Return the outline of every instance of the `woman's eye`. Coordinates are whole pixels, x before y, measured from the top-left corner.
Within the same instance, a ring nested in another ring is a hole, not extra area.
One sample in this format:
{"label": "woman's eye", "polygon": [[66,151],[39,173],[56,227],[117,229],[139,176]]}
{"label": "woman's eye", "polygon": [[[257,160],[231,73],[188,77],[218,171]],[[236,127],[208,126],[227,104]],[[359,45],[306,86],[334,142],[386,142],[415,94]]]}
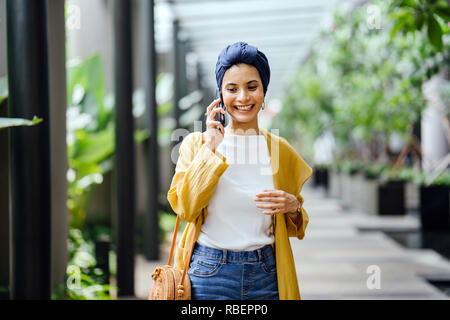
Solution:
{"label": "woman's eye", "polygon": [[[227,91],[231,92],[235,92],[238,90],[235,88],[228,88]],[[256,90],[257,88],[257,86],[251,86],[247,88],[250,90]]]}

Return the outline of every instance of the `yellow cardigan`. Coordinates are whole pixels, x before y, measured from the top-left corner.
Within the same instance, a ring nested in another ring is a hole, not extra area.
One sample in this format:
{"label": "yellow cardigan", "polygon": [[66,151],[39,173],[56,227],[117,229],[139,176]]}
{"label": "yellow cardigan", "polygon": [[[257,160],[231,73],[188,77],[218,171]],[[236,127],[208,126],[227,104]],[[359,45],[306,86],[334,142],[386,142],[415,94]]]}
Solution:
{"label": "yellow cardigan", "polygon": [[[194,132],[187,135],[180,145],[178,161],[167,198],[174,212],[179,215],[182,220],[188,222],[181,238],[176,247],[174,262],[174,267],[183,270],[189,249],[188,247],[195,224],[196,228],[195,242],[198,238],[200,230],[207,215],[207,207],[222,174],[228,167],[225,157],[217,151],[213,152],[203,143],[203,134],[199,132]],[[302,206],[302,216],[297,225],[285,214],[277,214],[273,220],[275,239],[274,245],[276,260],[279,295],[280,300],[301,300],[300,295],[294,261],[290,244],[289,237],[297,237],[300,241],[304,237],[309,218],[307,213]],[[312,176],[312,170],[284,138],[275,135],[263,129],[259,129],[266,139],[268,145],[275,189],[295,195],[302,204],[304,200],[300,193],[304,183]]]}

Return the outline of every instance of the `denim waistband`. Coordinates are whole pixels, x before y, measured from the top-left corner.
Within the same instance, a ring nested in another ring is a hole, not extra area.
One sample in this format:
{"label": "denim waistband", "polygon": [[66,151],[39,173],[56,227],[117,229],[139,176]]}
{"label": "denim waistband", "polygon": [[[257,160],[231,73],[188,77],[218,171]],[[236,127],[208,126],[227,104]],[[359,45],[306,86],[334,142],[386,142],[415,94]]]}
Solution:
{"label": "denim waistband", "polygon": [[269,256],[274,254],[272,246],[270,244],[258,249],[251,251],[235,251],[224,249],[217,249],[200,245],[201,244],[196,243],[194,249],[193,254],[205,256],[214,259],[219,259],[225,263],[228,261],[233,262],[259,262],[268,257]]}

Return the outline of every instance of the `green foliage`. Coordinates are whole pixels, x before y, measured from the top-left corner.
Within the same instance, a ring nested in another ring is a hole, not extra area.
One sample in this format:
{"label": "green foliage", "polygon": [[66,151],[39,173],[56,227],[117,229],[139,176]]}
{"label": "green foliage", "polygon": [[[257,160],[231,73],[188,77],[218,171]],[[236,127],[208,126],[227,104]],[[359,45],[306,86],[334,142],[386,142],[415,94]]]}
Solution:
{"label": "green foliage", "polygon": [[446,0],[422,1],[424,0],[395,0],[391,2],[391,16],[396,22],[391,32],[391,39],[395,36],[399,30],[402,30],[403,34],[413,33],[414,34],[418,31],[426,30],[429,42],[433,45],[436,50],[441,51],[443,50],[443,34],[449,32],[448,27],[446,24],[450,18],[450,7]]}
{"label": "green foliage", "polygon": [[41,118],[37,118],[39,117],[34,116],[32,120],[30,120],[19,118],[1,118],[0,116],[0,130],[3,129],[12,127],[23,126],[33,126],[42,122],[44,120]]}
{"label": "green foliage", "polygon": [[422,171],[415,174],[413,180],[415,183],[421,186],[443,186],[450,187],[450,170],[448,169],[441,173],[430,183],[428,177],[430,173],[425,171]]}
{"label": "green foliage", "polygon": [[[166,235],[172,233],[174,230],[176,223],[177,216],[175,214],[171,214],[160,210],[159,215],[160,240],[162,244],[166,239]],[[180,232],[184,226],[184,225],[181,221],[178,230],[178,232]]]}
{"label": "green foliage", "polygon": [[450,187],[450,170],[446,170],[437,177],[432,183],[432,185],[439,186],[445,186]]}
{"label": "green foliage", "polygon": [[369,179],[374,180],[379,178],[382,174],[386,167],[385,165],[377,164],[371,164],[363,167],[363,169],[362,169],[364,173],[366,178]]}
{"label": "green foliage", "polygon": [[[449,60],[449,34],[447,25],[441,25],[443,44],[441,52],[431,43],[425,31],[397,33],[407,25],[405,13],[397,7],[398,2],[374,1],[352,9],[342,8],[335,13],[332,30],[323,31],[314,43],[311,53],[292,78],[287,87],[287,92],[282,111],[274,119],[272,127],[283,128],[283,136],[292,141],[298,140],[299,136],[310,139],[302,143],[312,144],[314,140],[329,130],[333,133],[337,146],[336,158],[359,158],[367,162],[375,162],[381,152],[388,144],[391,135],[400,135],[406,144],[410,138],[408,128],[418,122],[425,103],[422,93],[422,84],[434,74]],[[388,16],[392,19],[382,19],[381,29],[370,29],[367,24],[367,6],[373,4],[378,5],[383,16]],[[399,25],[399,14],[404,20],[404,25]],[[361,154],[362,149],[368,149],[370,153]],[[445,12],[445,7],[441,6],[440,12]],[[376,143],[381,148],[372,148]],[[403,5],[409,1],[402,1]]]}
{"label": "green foliage", "polygon": [[[11,127],[24,126],[33,126],[42,122],[43,120],[44,119],[34,116],[32,120],[30,120],[19,118],[4,118],[0,117],[0,130],[3,129]],[[6,77],[2,77],[4,78],[0,78],[0,105],[5,101],[7,100],[9,95],[8,86],[8,78]]]}
{"label": "green foliage", "polygon": [[[103,176],[113,168],[115,146],[114,99],[113,94],[106,94],[104,90],[104,76],[102,64],[99,55],[93,55],[84,60],[75,60],[67,63],[67,138],[69,169],[67,175],[69,186],[67,203],[70,213],[71,239],[69,243],[69,250],[71,254],[71,260],[68,271],[68,278],[73,279],[78,274],[81,280],[76,289],[67,287],[59,288],[62,297],[68,297],[72,299],[109,299],[108,286],[98,284],[102,275],[100,270],[96,267],[96,263],[93,253],[93,242],[95,238],[91,231],[97,229],[90,226],[85,225],[86,212],[92,197],[92,190],[94,186],[103,182]],[[134,139],[136,143],[144,142],[149,136],[148,129],[140,127],[145,110],[145,96],[142,90],[136,90],[133,95],[133,114],[136,124]],[[158,106],[158,115],[165,115],[170,112],[172,105],[170,101],[171,97],[170,76],[163,74],[157,77],[157,99],[163,104]],[[115,253],[111,249],[110,256],[110,270],[114,275],[115,265]],[[162,228],[167,228],[172,217],[163,216],[161,220]],[[161,131],[170,138],[171,131],[163,126],[158,132],[158,139]],[[91,240],[84,240],[80,233],[82,229],[84,236]]]}
{"label": "green foliage", "polygon": [[68,243],[69,257],[69,261],[67,269],[67,280],[65,286],[57,288],[56,293],[52,295],[52,299],[90,300],[111,300],[110,291],[113,286],[106,284],[101,284],[104,271],[98,268],[95,256],[95,247],[93,241],[84,236],[82,231],[78,229],[70,229]]}
{"label": "green foliage", "polygon": [[68,63],[67,76],[67,95],[68,99],[67,122],[67,139],[69,166],[68,179],[69,184],[68,197],[68,207],[71,213],[71,226],[82,229],[90,196],[90,192],[93,185],[102,183],[104,174],[111,170],[115,146],[114,137],[114,103],[110,95],[105,95],[102,64],[98,55],[94,55],[84,60],[79,60]]}
{"label": "green foliage", "polygon": [[4,78],[0,78],[0,104],[5,100],[7,99],[9,94],[8,89],[8,78],[6,77],[2,77]]}
{"label": "green foliage", "polygon": [[114,152],[114,133],[111,129],[107,129],[97,132],[92,132],[80,130],[76,132],[76,138],[77,144],[74,146],[71,160],[72,160],[73,167],[83,168],[84,166],[88,166],[93,163],[100,163]]}
{"label": "green foliage", "polygon": [[[354,174],[360,172],[364,174],[365,178],[372,180],[399,181],[410,181],[421,185],[425,185],[425,180],[428,174],[418,169],[408,166],[403,166],[395,170],[393,166],[389,165],[374,163],[365,164],[358,160],[342,160],[333,162],[333,168],[339,172],[350,174]],[[434,184],[442,184],[446,185],[450,180],[448,180],[448,172],[445,174],[441,174]]]}
{"label": "green foliage", "polygon": [[396,180],[403,181],[414,181],[415,178],[419,172],[420,171],[409,166],[399,167],[396,171],[393,166],[386,166],[382,171],[380,175],[381,180],[396,181]]}
{"label": "green foliage", "polygon": [[[68,179],[69,183],[68,204],[71,214],[71,227],[82,228],[91,195],[91,191],[94,185],[102,183],[104,175],[112,169],[114,158],[115,145],[114,98],[112,94],[106,94],[104,90],[104,73],[102,63],[99,55],[95,54],[83,60],[78,59],[67,63],[67,137],[69,168]],[[170,74],[162,73],[157,78],[158,117],[166,115],[171,111],[172,105],[172,82]],[[137,124],[133,139],[137,143],[143,143],[149,136],[148,130],[140,126],[145,110],[145,96],[143,91],[139,89],[133,93],[133,114]],[[162,125],[158,130],[158,140],[163,142],[170,141],[170,137],[173,127]]]}
{"label": "green foliage", "polygon": [[94,100],[92,101],[87,101],[88,103],[80,104],[87,109],[82,111],[96,112],[97,107],[100,112],[103,106],[104,92],[104,72],[99,54],[95,54],[83,60],[78,59],[68,62],[67,67],[67,105],[70,106],[79,104],[83,98]]}
{"label": "green foliage", "polygon": [[341,171],[348,174],[352,175],[362,171],[364,167],[364,163],[358,160],[343,160],[340,165]]}
{"label": "green foliage", "polygon": [[332,166],[328,164],[320,163],[322,164],[318,164],[314,165],[313,171],[314,170],[323,170],[328,169]]}
{"label": "green foliage", "polygon": [[174,84],[173,75],[168,73],[162,73],[157,76],[156,82],[157,82],[156,92],[157,108],[157,113],[159,117],[168,115],[172,112],[173,108],[173,88]]}
{"label": "green foliage", "polygon": [[[396,171],[393,166],[374,165],[364,166],[363,172],[365,170],[367,178],[378,179],[390,181],[410,181],[422,186],[446,186],[450,187],[450,170],[446,170],[441,173],[434,179],[430,183],[429,179],[430,173],[420,169],[409,166],[405,166],[398,168]],[[367,174],[370,170],[372,174]]]}
{"label": "green foliage", "polygon": [[113,168],[115,145],[114,134],[114,100],[111,94],[106,94],[104,90],[104,75],[101,61],[99,55],[94,55],[84,60],[71,61],[67,65],[67,141],[69,168],[67,176],[69,185],[67,205],[70,211],[69,252],[70,257],[67,272],[67,284],[55,294],[54,298],[67,299],[111,299],[109,285],[102,284],[104,275],[102,270],[97,267],[97,262],[95,258],[94,241],[103,234],[111,233],[104,230],[98,234],[98,228],[86,226],[85,222],[86,212],[92,196],[92,187],[103,182],[103,176]]}

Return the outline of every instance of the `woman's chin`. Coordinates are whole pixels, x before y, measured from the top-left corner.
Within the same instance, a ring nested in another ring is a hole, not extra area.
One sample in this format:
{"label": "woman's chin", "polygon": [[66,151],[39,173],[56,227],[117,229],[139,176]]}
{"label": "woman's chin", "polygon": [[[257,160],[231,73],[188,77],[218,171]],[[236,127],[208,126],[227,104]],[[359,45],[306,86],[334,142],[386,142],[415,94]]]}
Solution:
{"label": "woman's chin", "polygon": [[232,115],[233,118],[243,121],[247,122],[254,119],[257,115],[258,113],[254,106],[250,111],[241,111],[234,109]]}
{"label": "woman's chin", "polygon": [[236,114],[238,115],[233,115],[232,119],[235,121],[239,123],[245,123],[252,122],[255,118],[257,116],[253,115],[248,115]]}

